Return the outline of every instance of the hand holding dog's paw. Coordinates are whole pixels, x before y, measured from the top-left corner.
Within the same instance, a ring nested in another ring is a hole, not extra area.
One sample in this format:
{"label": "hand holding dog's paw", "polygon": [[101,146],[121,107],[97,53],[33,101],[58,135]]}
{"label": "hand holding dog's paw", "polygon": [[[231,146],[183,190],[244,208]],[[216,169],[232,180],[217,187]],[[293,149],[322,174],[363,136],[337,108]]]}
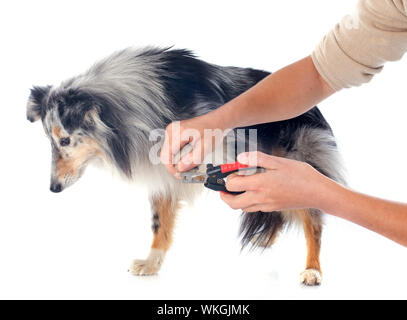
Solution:
{"label": "hand holding dog's paw", "polygon": [[134,275],[143,276],[153,275],[157,274],[160,269],[164,259],[165,254],[163,250],[156,249],[152,249],[147,259],[144,260],[140,259],[135,259],[130,267],[129,272]]}
{"label": "hand holding dog's paw", "polygon": [[320,285],[322,280],[322,278],[321,274],[318,270],[314,269],[305,269],[300,275],[300,279],[302,284],[309,286],[313,286]]}

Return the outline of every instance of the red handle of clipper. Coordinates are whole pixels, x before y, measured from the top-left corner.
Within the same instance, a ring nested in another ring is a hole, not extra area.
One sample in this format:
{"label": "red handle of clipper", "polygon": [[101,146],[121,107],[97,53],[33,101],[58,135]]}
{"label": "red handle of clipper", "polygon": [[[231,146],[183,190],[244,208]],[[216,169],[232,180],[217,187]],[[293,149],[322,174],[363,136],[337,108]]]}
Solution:
{"label": "red handle of clipper", "polygon": [[248,168],[249,166],[250,165],[242,164],[240,163],[236,161],[237,162],[225,164],[220,165],[222,174],[223,173],[228,173],[226,172],[236,171],[243,168]]}

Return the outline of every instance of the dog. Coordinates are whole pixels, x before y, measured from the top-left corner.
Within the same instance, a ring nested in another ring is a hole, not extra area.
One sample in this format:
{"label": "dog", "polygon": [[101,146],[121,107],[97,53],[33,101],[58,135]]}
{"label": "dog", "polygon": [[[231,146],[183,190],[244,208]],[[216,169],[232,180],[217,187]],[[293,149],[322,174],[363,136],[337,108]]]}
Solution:
{"label": "dog", "polygon": [[[52,149],[51,192],[60,192],[77,181],[83,174],[88,164],[99,161],[111,166],[125,179],[144,182],[147,186],[152,210],[152,228],[154,236],[150,253],[145,260],[134,260],[129,271],[136,275],[150,275],[158,272],[171,243],[175,217],[181,200],[191,200],[202,190],[202,186],[186,184],[170,175],[162,164],[150,162],[149,153],[155,142],[150,140],[150,133],[157,129],[163,130],[171,122],[195,117],[210,112],[247,90],[271,73],[248,68],[224,67],[207,63],[199,59],[190,51],[181,49],[147,47],[140,49],[129,48],[117,52],[95,64],[86,72],[63,82],[58,86],[33,86],[27,104],[27,118],[32,122],[41,119],[46,133],[50,140]],[[304,114],[289,120],[262,124],[244,128],[257,130],[257,150],[270,154],[307,162],[323,174],[341,183],[345,183],[340,156],[332,130],[318,108],[314,107]],[[323,213],[315,208],[296,210],[267,212],[242,213],[240,233],[243,247],[249,244],[255,247],[269,248],[283,228],[294,222],[302,224],[306,240],[307,254],[305,271],[300,274],[301,282],[307,285],[317,285],[321,283],[320,251]]]}

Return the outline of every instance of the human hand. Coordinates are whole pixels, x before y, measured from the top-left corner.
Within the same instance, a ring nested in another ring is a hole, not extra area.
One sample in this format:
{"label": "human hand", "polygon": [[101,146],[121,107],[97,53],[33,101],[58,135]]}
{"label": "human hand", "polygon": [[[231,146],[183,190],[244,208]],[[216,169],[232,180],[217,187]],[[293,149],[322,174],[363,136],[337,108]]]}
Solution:
{"label": "human hand", "polygon": [[[178,172],[188,171],[201,163],[207,154],[213,151],[214,146],[222,140],[226,131],[221,127],[220,122],[210,114],[186,120],[174,122],[168,125],[165,131],[165,140],[160,155],[161,162],[164,164],[169,172],[174,175]],[[188,144],[193,148],[186,155],[182,155],[181,159],[174,159],[174,157],[179,156],[182,148]]]}
{"label": "human hand", "polygon": [[269,155],[259,152],[249,152],[238,155],[238,161],[243,164],[262,167],[266,169],[264,172],[248,176],[234,175],[229,176],[226,183],[226,187],[228,191],[246,191],[238,195],[233,195],[225,193],[221,193],[221,199],[227,203],[232,209],[242,209],[246,212],[252,212],[259,211],[268,212],[285,209],[310,208],[317,208],[319,199],[323,193],[324,180],[328,179],[307,163],[298,161]]}

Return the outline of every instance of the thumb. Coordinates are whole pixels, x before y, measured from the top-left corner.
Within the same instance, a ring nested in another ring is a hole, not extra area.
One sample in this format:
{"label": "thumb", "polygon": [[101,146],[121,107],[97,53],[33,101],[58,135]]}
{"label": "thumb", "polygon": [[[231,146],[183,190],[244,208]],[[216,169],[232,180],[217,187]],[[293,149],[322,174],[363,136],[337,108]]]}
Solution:
{"label": "thumb", "polygon": [[180,172],[188,171],[194,168],[194,167],[198,165],[193,162],[193,157],[192,150],[191,152],[187,154],[178,162],[177,166],[177,170]]}
{"label": "thumb", "polygon": [[182,156],[180,161],[178,162],[177,166],[177,170],[181,172],[188,171],[201,164],[202,162],[202,156],[201,145],[200,141],[193,146],[190,145],[192,149],[192,150],[187,153],[186,155]]}
{"label": "thumb", "polygon": [[272,156],[261,152],[255,151],[251,152],[247,152],[239,154],[237,158],[238,162],[249,165],[250,166],[257,166],[262,167],[268,169],[276,169],[277,167],[277,163],[276,159],[279,157]]}

